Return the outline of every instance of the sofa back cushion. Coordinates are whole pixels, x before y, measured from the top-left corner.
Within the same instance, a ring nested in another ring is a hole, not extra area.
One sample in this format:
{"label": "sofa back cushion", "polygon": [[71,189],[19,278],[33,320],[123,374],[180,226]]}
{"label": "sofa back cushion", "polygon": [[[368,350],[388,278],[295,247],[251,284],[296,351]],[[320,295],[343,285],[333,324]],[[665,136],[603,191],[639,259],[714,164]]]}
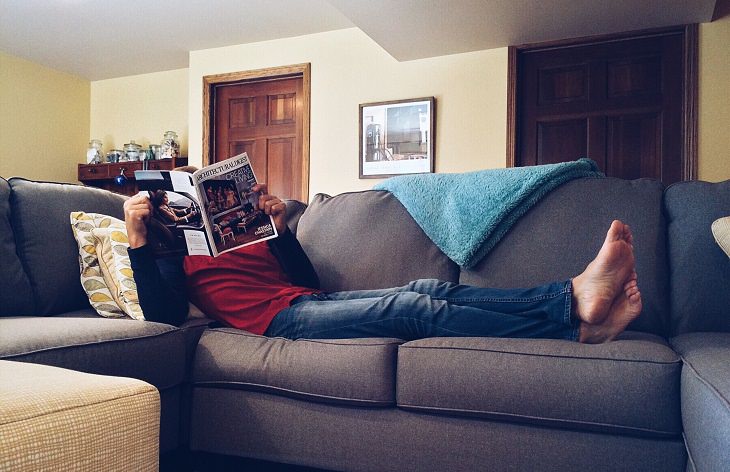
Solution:
{"label": "sofa back cushion", "polygon": [[730,180],[718,183],[695,181],[675,183],[666,189],[664,200],[668,223],[668,249],[671,280],[671,312],[672,334],[676,335],[696,331],[721,331],[730,332],[730,260],[715,241],[711,229],[712,223],[719,218],[730,216]]}
{"label": "sofa back cushion", "polygon": [[123,196],[99,189],[69,184],[38,182],[13,177],[8,181],[12,190],[11,209],[11,224],[15,233],[18,255],[28,275],[35,303],[34,315],[51,315],[87,307],[88,299],[80,283],[78,255],[78,247],[70,227],[70,212],[77,211],[100,213],[123,219]]}
{"label": "sofa back cushion", "polygon": [[393,195],[385,191],[364,191],[342,194],[332,197],[321,194],[316,195],[298,222],[297,236],[319,275],[322,290],[329,291],[384,288],[403,285],[409,281],[421,278],[435,278],[454,282],[458,280],[458,266],[447,258],[431,241],[413,220],[405,209]]}
{"label": "sofa back cushion", "polygon": [[521,218],[487,256],[473,268],[462,272],[461,281],[473,285],[497,287],[526,287],[572,277],[580,273],[595,256],[603,243],[607,230],[613,219],[620,219],[629,225],[633,233],[639,286],[642,292],[643,313],[628,329],[666,335],[668,331],[667,309],[668,305],[667,296],[668,285],[665,240],[665,223],[661,209],[663,187],[660,182],[648,179],[630,181],[612,178],[600,179],[581,179],[569,182],[555,189]]}
{"label": "sofa back cushion", "polygon": [[307,207],[307,204],[300,201],[291,199],[283,200],[286,205],[286,217],[287,215],[286,223],[290,231],[296,236],[298,229],[298,224],[300,219]]}
{"label": "sofa back cushion", "polygon": [[2,287],[0,291],[0,316],[33,315],[34,306],[30,282],[18,256],[13,229],[11,222],[11,209],[10,205],[11,191],[9,183],[4,179],[0,177],[0,262],[0,283]]}

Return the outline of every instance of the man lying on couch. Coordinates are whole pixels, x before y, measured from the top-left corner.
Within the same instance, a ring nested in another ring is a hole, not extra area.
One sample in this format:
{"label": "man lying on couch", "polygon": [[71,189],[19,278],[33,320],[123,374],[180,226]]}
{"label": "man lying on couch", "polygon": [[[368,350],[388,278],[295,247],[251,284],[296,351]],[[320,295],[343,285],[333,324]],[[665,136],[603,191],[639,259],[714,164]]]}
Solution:
{"label": "man lying on couch", "polygon": [[188,298],[207,315],[227,325],[257,334],[290,338],[326,338],[393,337],[407,340],[440,336],[471,336],[569,339],[587,343],[607,342],[616,337],[640,314],[642,305],[635,267],[632,235],[628,226],[617,220],[612,222],[599,253],[582,273],[573,278],[527,289],[496,289],[475,287],[434,280],[416,280],[402,287],[388,289],[324,293],[318,290],[319,279],[306,254],[286,225],[286,204],[267,192],[264,183],[253,190],[260,191],[259,209],[272,216],[280,236],[273,240],[240,248],[216,257],[198,256],[161,260],[162,272],[147,245],[147,227],[153,208],[148,198],[140,195],[125,201],[124,208],[131,263],[141,306],[147,320],[180,325],[187,315]]}

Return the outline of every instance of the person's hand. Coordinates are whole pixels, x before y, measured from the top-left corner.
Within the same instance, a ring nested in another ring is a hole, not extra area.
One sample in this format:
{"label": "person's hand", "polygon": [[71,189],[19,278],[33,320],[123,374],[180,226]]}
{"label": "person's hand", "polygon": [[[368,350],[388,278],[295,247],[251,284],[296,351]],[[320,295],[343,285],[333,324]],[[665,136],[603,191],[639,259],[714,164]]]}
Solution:
{"label": "person's hand", "polygon": [[278,234],[282,234],[287,230],[286,221],[286,204],[277,197],[267,193],[267,187],[265,183],[260,183],[251,188],[254,192],[260,192],[258,205],[260,210],[264,211],[265,214],[272,216],[277,230]]}
{"label": "person's hand", "polygon": [[129,244],[132,249],[145,245],[147,241],[147,223],[152,214],[153,209],[148,197],[143,195],[137,195],[125,201],[124,206],[124,214]]}

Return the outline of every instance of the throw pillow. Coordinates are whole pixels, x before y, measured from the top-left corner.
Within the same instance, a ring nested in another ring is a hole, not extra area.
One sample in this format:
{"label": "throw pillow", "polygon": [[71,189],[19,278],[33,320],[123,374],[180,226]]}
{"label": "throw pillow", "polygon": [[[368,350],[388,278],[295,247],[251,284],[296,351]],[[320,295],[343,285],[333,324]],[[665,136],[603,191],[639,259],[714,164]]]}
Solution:
{"label": "throw pillow", "polygon": [[711,226],[714,237],[721,249],[730,257],[730,216],[721,218],[713,222]]}
{"label": "throw pillow", "polygon": [[115,303],[125,314],[134,319],[145,320],[138,299],[136,285],[133,275],[127,250],[129,246],[126,231],[115,228],[94,228],[91,232],[95,240],[96,251],[103,279]]}
{"label": "throw pillow", "polygon": [[70,218],[74,235],[78,243],[81,283],[89,298],[90,303],[102,317],[120,318],[128,316],[134,319],[144,319],[137,297],[136,287],[126,251],[128,244],[124,222],[110,216],[92,213],[72,212]]}

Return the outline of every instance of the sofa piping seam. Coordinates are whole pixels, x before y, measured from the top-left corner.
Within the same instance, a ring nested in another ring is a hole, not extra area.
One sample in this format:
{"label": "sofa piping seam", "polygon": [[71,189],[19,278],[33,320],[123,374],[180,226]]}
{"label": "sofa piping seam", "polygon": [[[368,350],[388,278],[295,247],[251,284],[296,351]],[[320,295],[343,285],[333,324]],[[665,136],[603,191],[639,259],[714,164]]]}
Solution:
{"label": "sofa piping seam", "polygon": [[328,400],[343,404],[351,404],[356,403],[377,406],[396,406],[395,400],[376,400],[360,398],[354,398],[340,397],[331,395],[317,394],[274,386],[246,382],[223,380],[224,381],[211,380],[206,381],[195,381],[191,383],[194,388],[199,387],[222,389],[227,389],[226,386],[234,386],[236,390],[263,392],[281,392],[291,394],[296,397],[302,398]]}
{"label": "sofa piping seam", "polygon": [[424,411],[424,412],[433,411],[450,412],[468,416],[473,413],[477,417],[497,419],[516,418],[535,420],[544,424],[550,424],[567,426],[574,425],[580,425],[592,427],[619,429],[624,432],[640,432],[650,434],[656,437],[675,438],[681,435],[683,431],[673,432],[663,431],[637,427],[579,420],[565,420],[556,418],[542,417],[521,414],[490,411],[484,411],[430,406],[405,404],[400,402],[396,405],[407,410]]}
{"label": "sofa piping seam", "polygon": [[449,350],[462,351],[483,352],[513,355],[519,355],[533,357],[541,357],[565,359],[585,360],[613,361],[618,362],[643,363],[663,365],[668,365],[681,364],[682,360],[678,356],[677,360],[669,361],[641,360],[633,359],[620,359],[601,357],[576,357],[568,355],[542,354],[533,353],[515,352],[492,349],[484,349],[429,346],[411,346],[401,345],[398,349],[409,349],[418,350],[422,349],[437,350]]}
{"label": "sofa piping seam", "polygon": [[683,440],[688,459],[688,463],[692,465],[692,471],[697,471],[696,466],[689,444],[687,440],[687,437],[685,432],[683,432],[682,435]]}
{"label": "sofa piping seam", "polygon": [[207,329],[206,331],[216,332],[258,339],[282,339],[291,342],[303,342],[322,345],[333,346],[364,346],[368,347],[381,346],[393,346],[391,345],[399,346],[406,342],[405,340],[396,340],[388,342],[376,343],[360,343],[356,344],[350,343],[324,342],[320,340],[302,338],[294,340],[279,336],[271,337],[249,333],[228,331],[237,328],[214,328],[212,329]]}
{"label": "sofa piping seam", "polygon": [[702,376],[699,373],[689,361],[683,356],[682,357],[685,366],[689,368],[693,374],[693,376],[710,389],[710,391],[724,403],[727,409],[730,409],[730,401],[712,384]]}
{"label": "sofa piping seam", "polygon": [[0,359],[5,359],[13,357],[17,357],[30,354],[34,354],[69,348],[76,347],[82,347],[100,345],[111,342],[117,342],[128,341],[136,339],[146,339],[163,336],[175,332],[181,328],[175,328],[177,329],[166,331],[166,332],[140,336],[129,338],[115,338],[104,340],[100,340],[75,344],[67,344],[60,346],[56,346],[15,353],[0,355]]}

